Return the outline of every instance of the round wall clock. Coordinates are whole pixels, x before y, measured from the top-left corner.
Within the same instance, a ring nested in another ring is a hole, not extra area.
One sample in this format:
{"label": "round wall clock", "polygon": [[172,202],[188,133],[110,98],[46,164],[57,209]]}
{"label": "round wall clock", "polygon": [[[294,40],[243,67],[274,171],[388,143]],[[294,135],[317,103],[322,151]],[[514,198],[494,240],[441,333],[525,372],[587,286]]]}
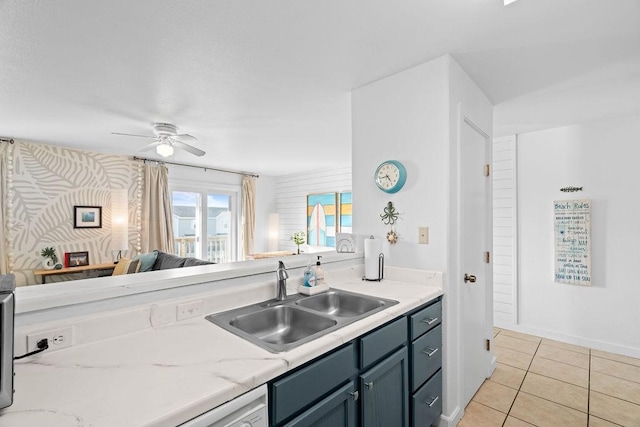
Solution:
{"label": "round wall clock", "polygon": [[399,162],[395,160],[388,160],[381,163],[375,171],[374,180],[378,188],[387,193],[396,193],[403,187],[406,181],[406,176],[407,176],[405,167]]}

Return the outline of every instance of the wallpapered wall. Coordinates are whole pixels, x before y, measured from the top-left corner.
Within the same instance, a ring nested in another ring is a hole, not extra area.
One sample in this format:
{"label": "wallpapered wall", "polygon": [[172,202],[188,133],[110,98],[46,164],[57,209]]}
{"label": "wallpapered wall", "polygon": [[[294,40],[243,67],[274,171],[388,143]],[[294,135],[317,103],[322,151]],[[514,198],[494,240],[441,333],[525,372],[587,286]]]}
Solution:
{"label": "wallpapered wall", "polygon": [[[10,269],[16,276],[16,282],[18,286],[40,283],[40,277],[34,277],[33,270],[42,269],[40,251],[47,246],[53,246],[62,264],[65,252],[89,251],[89,264],[113,262],[115,253],[111,249],[111,189],[127,189],[129,202],[129,250],[124,256],[129,256],[138,251],[140,244],[140,222],[142,171],[142,164],[127,157],[32,143],[16,142],[12,148],[13,169],[9,178],[10,190],[8,207],[11,215],[8,237],[11,249],[9,256]],[[102,228],[74,229],[73,224],[74,206],[102,206]],[[72,279],[73,275],[47,277],[47,282]]]}

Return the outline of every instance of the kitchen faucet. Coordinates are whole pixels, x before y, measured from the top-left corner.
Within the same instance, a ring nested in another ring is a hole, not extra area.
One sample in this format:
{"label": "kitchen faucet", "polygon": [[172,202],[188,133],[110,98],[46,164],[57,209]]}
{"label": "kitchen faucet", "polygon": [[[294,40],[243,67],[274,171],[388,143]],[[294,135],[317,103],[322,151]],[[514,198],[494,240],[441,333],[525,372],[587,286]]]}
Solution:
{"label": "kitchen faucet", "polygon": [[284,264],[282,261],[279,261],[278,269],[276,270],[277,286],[277,295],[276,300],[281,301],[285,300],[287,296],[286,289],[286,280],[289,276]]}

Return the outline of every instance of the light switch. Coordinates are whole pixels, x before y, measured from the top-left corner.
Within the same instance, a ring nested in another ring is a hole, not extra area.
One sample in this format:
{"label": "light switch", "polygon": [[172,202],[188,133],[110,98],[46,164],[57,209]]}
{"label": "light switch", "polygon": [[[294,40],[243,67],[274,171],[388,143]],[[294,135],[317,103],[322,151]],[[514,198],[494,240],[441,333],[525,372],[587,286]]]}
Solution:
{"label": "light switch", "polygon": [[428,227],[419,227],[419,231],[418,242],[420,244],[428,244],[429,242],[429,231]]}

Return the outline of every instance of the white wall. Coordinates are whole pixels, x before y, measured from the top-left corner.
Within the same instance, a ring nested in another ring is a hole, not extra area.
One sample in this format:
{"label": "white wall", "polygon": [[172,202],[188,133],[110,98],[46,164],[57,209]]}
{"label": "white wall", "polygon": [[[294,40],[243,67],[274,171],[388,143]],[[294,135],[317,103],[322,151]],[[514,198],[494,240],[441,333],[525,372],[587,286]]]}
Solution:
{"label": "white wall", "polygon": [[[640,357],[640,287],[634,267],[640,262],[640,251],[636,240],[640,233],[638,185],[638,161],[640,146],[637,142],[640,131],[640,116],[633,116],[518,135],[518,169],[519,276],[519,317],[522,330],[597,348]],[[554,283],[553,242],[553,200],[586,198],[592,200],[592,287]],[[576,193],[561,193],[560,188],[566,186],[584,187],[584,191]]]}
{"label": "white wall", "polygon": [[258,253],[268,251],[269,229],[269,213],[277,213],[276,192],[276,177],[261,175],[256,182],[256,220],[254,238],[254,252]]}
{"label": "white wall", "polygon": [[[290,238],[295,232],[302,231],[307,232],[306,215],[306,195],[330,192],[346,192],[352,190],[352,174],[350,166],[317,170],[296,174],[284,175],[276,177],[276,193],[277,213],[279,213],[279,235],[278,250],[296,250],[297,247]],[[300,250],[311,251],[306,245],[301,245]]]}
{"label": "white wall", "polygon": [[[462,414],[461,399],[459,307],[460,299],[456,284],[452,283],[451,276],[457,269],[457,239],[456,218],[458,206],[457,186],[458,174],[457,166],[460,120],[464,115],[490,134],[492,123],[492,111],[490,102],[452,58],[445,56],[394,75],[352,91],[353,149],[353,210],[354,232],[361,240],[370,234],[383,239],[390,228],[382,223],[379,216],[388,201],[392,201],[401,215],[396,230],[400,239],[398,243],[387,248],[386,261],[388,265],[440,271],[445,272],[444,320],[443,324],[444,356],[444,403],[442,424],[455,425]],[[400,160],[407,169],[407,183],[399,193],[389,195],[378,190],[373,181],[374,171],[381,162],[388,159]],[[429,226],[429,244],[420,246],[417,242],[419,226]],[[486,327],[490,331],[491,321],[487,318]]]}
{"label": "white wall", "polygon": [[[359,237],[361,248],[363,237],[371,235],[383,239],[390,228],[383,224],[379,217],[387,203],[391,200],[400,214],[396,229],[400,241],[386,251],[386,263],[393,266],[446,271],[447,250],[448,156],[449,121],[448,98],[448,57],[438,59],[391,76],[353,91],[352,96],[353,217],[354,231]],[[407,180],[404,188],[397,193],[389,195],[379,190],[374,183],[374,173],[379,163],[389,159],[399,160],[407,169]],[[429,226],[429,245],[417,245],[419,226]]]}

